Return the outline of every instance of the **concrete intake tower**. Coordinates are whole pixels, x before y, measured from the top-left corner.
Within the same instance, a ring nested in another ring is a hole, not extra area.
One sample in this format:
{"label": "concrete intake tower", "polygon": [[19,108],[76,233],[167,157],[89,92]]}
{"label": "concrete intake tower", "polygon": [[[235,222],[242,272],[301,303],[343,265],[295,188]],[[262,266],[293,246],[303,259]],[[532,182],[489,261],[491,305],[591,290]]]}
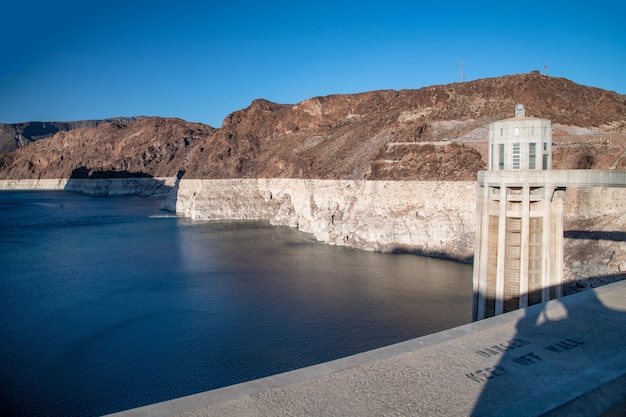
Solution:
{"label": "concrete intake tower", "polygon": [[[562,201],[556,187],[529,182],[526,173],[530,170],[547,170],[551,168],[552,146],[551,121],[544,119],[526,117],[524,107],[517,104],[514,118],[491,123],[489,127],[489,139],[488,166],[489,174],[495,174],[495,181],[479,182],[477,217],[477,237],[474,270],[474,319],[480,319],[527,306],[560,296],[562,277],[562,239]],[[497,175],[505,171],[509,176]]]}
{"label": "concrete intake tower", "polygon": [[516,105],[515,117],[491,123],[489,127],[488,170],[479,172],[476,218],[476,237],[473,276],[473,320],[478,320],[561,297],[563,278],[563,197],[567,187],[626,187],[626,170],[552,170],[552,133],[550,120],[525,116],[524,105]]}

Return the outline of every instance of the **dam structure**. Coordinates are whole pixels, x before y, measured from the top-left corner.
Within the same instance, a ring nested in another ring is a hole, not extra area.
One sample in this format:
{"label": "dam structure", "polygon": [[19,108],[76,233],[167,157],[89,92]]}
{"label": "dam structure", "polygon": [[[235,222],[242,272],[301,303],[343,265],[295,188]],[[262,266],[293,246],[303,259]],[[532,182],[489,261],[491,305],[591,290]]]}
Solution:
{"label": "dam structure", "polygon": [[626,187],[626,170],[552,170],[552,142],[551,121],[544,119],[525,116],[525,106],[517,104],[514,117],[489,124],[488,170],[478,172],[477,179],[476,237],[473,276],[473,297],[472,320],[479,320],[561,297],[563,281],[563,197],[568,187]]}

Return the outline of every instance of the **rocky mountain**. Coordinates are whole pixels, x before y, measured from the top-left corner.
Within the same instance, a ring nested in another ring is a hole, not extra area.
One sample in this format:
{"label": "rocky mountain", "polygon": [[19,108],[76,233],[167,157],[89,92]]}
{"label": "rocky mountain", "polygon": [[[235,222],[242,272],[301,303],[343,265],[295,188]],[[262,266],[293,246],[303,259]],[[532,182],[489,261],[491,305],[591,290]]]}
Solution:
{"label": "rocky mountain", "polygon": [[32,142],[42,139],[48,138],[61,131],[67,131],[78,128],[96,127],[102,124],[111,122],[124,123],[139,119],[141,117],[122,117],[120,118],[65,122],[29,122],[13,124],[0,124],[0,153],[4,153],[11,152]]}
{"label": "rocky mountain", "polygon": [[[418,90],[378,91],[359,94],[316,97],[294,105],[281,105],[262,100],[254,101],[248,108],[231,114],[212,138],[211,154],[196,153],[190,160],[188,175],[215,178],[242,177],[261,177],[403,179],[474,179],[476,171],[485,167],[485,151],[482,162],[478,152],[482,146],[486,152],[487,126],[492,121],[512,117],[515,103],[525,104],[528,115],[550,119],[556,124],[581,127],[600,132],[612,131],[624,133],[626,129],[626,97],[612,92],[578,85],[568,80],[543,76],[538,73],[527,74],[423,88]],[[561,162],[559,151],[555,151],[555,166]],[[560,168],[579,163],[575,157]],[[593,153],[595,148],[580,150],[582,154]],[[623,148],[611,150],[615,154]],[[608,152],[604,147],[599,154]]]}
{"label": "rocky mountain", "polygon": [[67,177],[77,172],[89,176],[120,172],[125,175],[172,176],[184,171],[185,178],[285,178],[415,180],[474,180],[477,171],[486,168],[487,125],[491,122],[513,116],[515,103],[525,104],[527,115],[552,120],[554,134],[553,165],[557,168],[626,168],[626,157],[622,157],[626,142],[626,96],[596,88],[579,85],[566,79],[544,76],[535,71],[531,73],[427,87],[415,90],[390,90],[312,98],[293,105],[273,103],[262,99],[253,101],[248,107],[230,114],[218,129],[177,119],[147,118],[112,121],[95,126],[59,131],[49,138],[31,143],[0,157],[0,178],[52,178]]}
{"label": "rocky mountain", "polygon": [[77,128],[56,133],[50,138],[32,143],[13,152],[0,156],[0,176],[6,179],[136,177],[148,176],[161,177],[177,175],[179,168],[185,164],[191,148],[199,139],[206,139],[214,129],[207,125],[190,123],[179,119],[146,118],[111,121],[94,127]]}

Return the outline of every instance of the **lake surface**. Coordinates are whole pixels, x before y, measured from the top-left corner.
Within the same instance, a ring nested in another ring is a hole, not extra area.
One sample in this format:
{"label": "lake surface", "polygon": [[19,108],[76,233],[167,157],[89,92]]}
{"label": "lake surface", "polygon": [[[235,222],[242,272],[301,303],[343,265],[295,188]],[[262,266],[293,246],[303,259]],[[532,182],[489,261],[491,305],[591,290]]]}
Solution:
{"label": "lake surface", "polygon": [[380,254],[316,243],[312,236],[287,227],[274,227],[262,222],[194,222],[159,210],[160,201],[128,197],[95,197],[65,192],[0,192],[0,416],[38,415],[55,416],[100,415],[209,390],[354,354],[467,323],[471,315],[471,265],[409,255]]}

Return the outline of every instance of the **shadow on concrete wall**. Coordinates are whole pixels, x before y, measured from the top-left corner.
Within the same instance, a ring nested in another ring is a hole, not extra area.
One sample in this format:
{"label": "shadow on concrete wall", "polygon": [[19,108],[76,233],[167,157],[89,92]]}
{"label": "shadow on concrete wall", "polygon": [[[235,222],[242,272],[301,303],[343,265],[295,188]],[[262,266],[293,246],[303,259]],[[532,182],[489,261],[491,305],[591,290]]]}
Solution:
{"label": "shadow on concrete wall", "polygon": [[[467,375],[470,379],[485,385],[470,416],[538,415],[553,416],[599,416],[615,407],[619,407],[626,398],[626,376],[621,376],[599,388],[589,390],[589,378],[581,369],[602,363],[610,362],[624,346],[607,344],[607,352],[598,346],[598,340],[605,340],[607,335],[623,340],[622,334],[626,321],[626,313],[606,308],[593,291],[584,291],[575,299],[562,298],[527,308],[517,323],[515,336],[499,344],[485,347],[475,353],[496,363],[487,370]],[[553,397],[562,396],[564,392],[572,398],[564,404]],[[584,302],[572,302],[584,298]]]}

